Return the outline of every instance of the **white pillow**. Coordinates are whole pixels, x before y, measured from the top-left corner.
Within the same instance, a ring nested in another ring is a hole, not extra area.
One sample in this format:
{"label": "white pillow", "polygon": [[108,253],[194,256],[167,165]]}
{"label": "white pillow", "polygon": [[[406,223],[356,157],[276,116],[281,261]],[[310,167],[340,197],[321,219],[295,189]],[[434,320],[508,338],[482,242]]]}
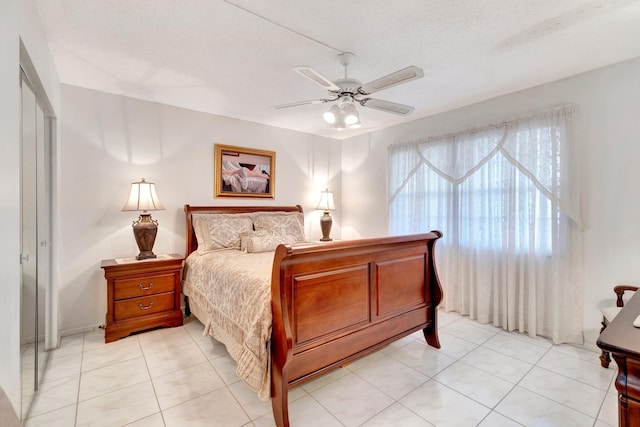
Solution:
{"label": "white pillow", "polygon": [[265,231],[269,233],[281,236],[292,236],[295,243],[306,241],[304,230],[304,217],[302,213],[298,212],[263,212],[252,214],[255,231]]}
{"label": "white pillow", "polygon": [[247,214],[192,214],[192,222],[198,245],[197,253],[201,254],[220,249],[231,248],[240,249],[240,234],[253,231],[253,222],[251,217]]}

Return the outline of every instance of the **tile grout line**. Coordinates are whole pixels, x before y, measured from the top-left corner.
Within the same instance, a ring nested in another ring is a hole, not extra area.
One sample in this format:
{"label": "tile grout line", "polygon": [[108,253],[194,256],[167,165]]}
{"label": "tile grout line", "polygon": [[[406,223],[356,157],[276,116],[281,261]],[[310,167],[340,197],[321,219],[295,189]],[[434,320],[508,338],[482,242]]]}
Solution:
{"label": "tile grout line", "polygon": [[[519,386],[523,389],[536,395],[544,399],[558,404],[564,407],[574,411],[583,415],[590,418],[593,418],[594,422],[597,422],[597,415],[594,417],[579,410],[568,406],[563,403],[550,398],[541,394],[536,391],[531,390],[525,387],[519,385],[522,381],[533,369],[538,368],[554,374],[562,376],[568,379],[580,382],[596,389],[601,390],[588,384],[582,382],[555,372],[538,365],[547,354],[553,350],[555,344],[552,344],[538,360],[517,383],[514,388]],[[508,394],[503,397],[496,407],[505,399]],[[606,397],[606,391],[605,395],[601,403],[602,406]],[[507,416],[499,412],[498,411],[499,415]]]}
{"label": "tile grout line", "polygon": [[[149,376],[149,380],[153,389],[156,402],[163,425],[166,426],[166,420],[165,422],[163,411],[159,401],[157,392],[156,387],[153,380],[145,352],[143,344],[138,336],[138,341],[147,372]],[[144,417],[137,420],[131,421],[134,422],[138,421],[146,417]],[[149,417],[154,415],[152,413]],[[130,424],[132,423],[127,423]]]}
{"label": "tile grout line", "polygon": [[[212,368],[220,378],[224,386],[219,389],[214,390],[204,394],[206,394],[225,388],[228,392],[233,398],[246,416],[249,422],[242,425],[241,427],[243,427],[249,424],[253,424],[253,420],[242,404],[238,399],[229,386],[231,384],[227,384],[208,358],[207,355],[195,340],[192,334],[185,328],[185,331],[191,339],[201,353],[204,357],[206,361]],[[212,337],[209,338],[213,339]]]}
{"label": "tile grout line", "polygon": [[82,368],[84,360],[84,356],[85,344],[86,333],[83,333],[81,351],[79,371],[78,390],[77,389],[75,408],[74,422],[74,426],[77,426],[78,420],[78,416],[80,400],[80,393],[82,381]]}

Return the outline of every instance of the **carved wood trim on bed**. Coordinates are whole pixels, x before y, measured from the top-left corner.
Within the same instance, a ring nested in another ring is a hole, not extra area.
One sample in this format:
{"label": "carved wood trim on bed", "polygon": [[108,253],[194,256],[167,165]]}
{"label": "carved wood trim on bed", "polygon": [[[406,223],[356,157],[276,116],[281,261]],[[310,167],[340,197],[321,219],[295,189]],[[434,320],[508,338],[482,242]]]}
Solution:
{"label": "carved wood trim on bed", "polygon": [[[274,418],[278,427],[289,426],[288,411],[288,389],[351,362],[409,334],[422,330],[428,345],[440,348],[437,331],[437,307],[442,299],[442,289],[439,282],[434,259],[435,242],[443,235],[438,230],[423,234],[291,246],[281,245],[276,249],[271,280],[271,302],[273,318],[271,341],[271,397]],[[186,204],[187,230],[187,255],[198,248],[191,222],[192,213],[234,213],[268,211],[303,211],[300,206],[278,207],[192,207]]]}

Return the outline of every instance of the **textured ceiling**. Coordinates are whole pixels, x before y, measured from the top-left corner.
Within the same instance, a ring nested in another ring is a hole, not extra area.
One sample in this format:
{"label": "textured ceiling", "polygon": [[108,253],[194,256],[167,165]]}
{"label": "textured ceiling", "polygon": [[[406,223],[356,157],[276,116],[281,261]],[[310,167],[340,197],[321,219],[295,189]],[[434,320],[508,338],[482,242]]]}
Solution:
{"label": "textured ceiling", "polygon": [[[322,0],[36,0],[57,70],[63,83],[335,138],[343,138],[423,117],[635,57],[640,56],[640,0]],[[337,53],[348,51],[357,55],[348,75],[364,83],[413,64],[424,69],[424,78],[376,93],[373,97],[414,106],[416,110],[406,118],[358,106],[364,128],[339,132],[328,127],[321,117],[329,105],[323,104],[276,110],[269,106],[326,97],[326,91],[292,70],[294,66],[306,64],[333,81],[345,75]]]}

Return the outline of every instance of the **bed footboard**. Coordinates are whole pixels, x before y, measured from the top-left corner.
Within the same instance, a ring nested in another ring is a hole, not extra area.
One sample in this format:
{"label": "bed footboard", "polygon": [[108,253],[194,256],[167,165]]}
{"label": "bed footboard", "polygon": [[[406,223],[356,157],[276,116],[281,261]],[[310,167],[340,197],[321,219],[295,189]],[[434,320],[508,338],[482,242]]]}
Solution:
{"label": "bed footboard", "polygon": [[434,244],[443,235],[436,230],[426,234],[337,242],[296,247],[282,245],[276,250],[272,279],[272,299],[273,325],[271,347],[272,362],[271,387],[273,412],[276,423],[279,427],[289,426],[288,413],[288,388],[307,381],[374,351],[400,338],[422,329],[427,343],[436,348],[440,347],[437,332],[437,307],[443,297],[434,262]]}

